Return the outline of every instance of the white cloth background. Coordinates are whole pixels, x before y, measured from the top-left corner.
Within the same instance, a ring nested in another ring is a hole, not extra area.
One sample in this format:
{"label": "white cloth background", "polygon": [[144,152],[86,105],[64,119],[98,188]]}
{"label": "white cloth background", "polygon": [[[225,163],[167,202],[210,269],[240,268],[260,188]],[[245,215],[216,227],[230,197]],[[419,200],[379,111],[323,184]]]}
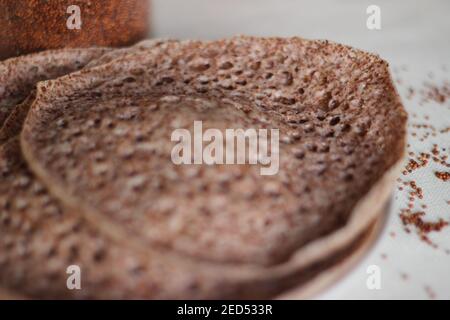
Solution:
{"label": "white cloth background", "polygon": [[[267,36],[298,36],[309,38],[327,39],[346,44],[368,51],[377,53],[390,63],[392,69],[398,71],[393,75],[399,82],[397,87],[410,114],[416,113],[416,118],[410,117],[410,124],[426,122],[435,126],[438,130],[450,126],[450,110],[449,99],[444,104],[430,103],[420,106],[420,96],[416,95],[412,100],[407,99],[409,85],[419,89],[425,80],[439,85],[450,76],[450,1],[375,0],[371,1],[359,0],[333,1],[254,0],[153,0],[153,37],[212,39],[240,34]],[[405,298],[418,299],[427,298],[450,299],[450,255],[444,251],[450,248],[450,226],[438,233],[431,233],[430,238],[440,247],[436,249],[420,240],[414,232],[407,234],[403,229],[398,211],[406,205],[406,191],[397,191],[386,225],[379,240],[357,267],[337,283],[318,296],[323,299],[360,299]],[[450,181],[444,182],[433,177],[433,172],[437,167],[433,164],[410,175],[424,190],[424,202],[428,205],[427,218],[441,217],[450,221],[450,205],[446,203],[450,198]],[[450,151],[450,132],[423,140],[410,136],[411,149],[417,152],[429,151],[434,142]],[[372,4],[380,6],[382,30],[373,31],[366,29],[366,8]],[[367,269],[371,265],[378,265],[381,271],[381,290],[369,290],[366,285]]]}

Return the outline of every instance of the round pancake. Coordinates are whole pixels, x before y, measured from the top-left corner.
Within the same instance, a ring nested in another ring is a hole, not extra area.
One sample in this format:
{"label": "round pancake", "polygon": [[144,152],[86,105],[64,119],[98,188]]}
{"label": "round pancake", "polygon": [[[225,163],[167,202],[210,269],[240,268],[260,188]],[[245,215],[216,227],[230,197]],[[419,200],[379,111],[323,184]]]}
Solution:
{"label": "round pancake", "polygon": [[[40,85],[37,99],[27,119],[22,137],[22,146],[30,166],[55,195],[67,206],[79,206],[87,218],[99,222],[114,236],[134,239],[137,244],[168,248],[192,258],[222,263],[243,263],[266,266],[282,263],[307,244],[341,228],[346,224],[355,205],[403,154],[406,116],[390,78],[386,63],[376,56],[333,43],[298,39],[268,39],[239,37],[215,42],[199,42],[193,41],[166,43],[156,48],[120,59],[108,64]],[[177,166],[170,161],[170,132],[179,127],[185,128],[196,119],[204,121],[204,128],[227,127],[279,128],[281,137],[279,174],[272,176],[260,176],[258,166]]]}
{"label": "round pancake", "polygon": [[[125,241],[118,243],[108,237],[76,211],[64,209],[48,192],[29,170],[21,155],[18,139],[16,137],[0,147],[0,173],[2,177],[0,181],[0,246],[2,253],[0,261],[0,284],[26,297],[44,299],[147,299],[268,298],[292,286],[306,283],[322,271],[351,254],[365,236],[365,229],[348,242],[336,238],[330,252],[316,248],[307,256],[299,256],[283,266],[265,269],[238,266],[234,267],[225,267],[190,261],[182,257],[150,248],[142,255]],[[79,266],[81,271],[81,290],[69,290],[66,283],[68,278],[67,268],[73,265]],[[308,264],[312,254],[314,263]]]}

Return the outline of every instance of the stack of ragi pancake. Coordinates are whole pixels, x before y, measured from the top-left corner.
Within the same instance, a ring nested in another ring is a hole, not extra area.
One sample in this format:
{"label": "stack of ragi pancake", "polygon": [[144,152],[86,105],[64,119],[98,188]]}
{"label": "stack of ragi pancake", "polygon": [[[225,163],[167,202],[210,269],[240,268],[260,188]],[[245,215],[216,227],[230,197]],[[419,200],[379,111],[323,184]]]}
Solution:
{"label": "stack of ragi pancake", "polygon": [[[403,155],[406,116],[391,79],[386,62],[374,55],[332,42],[287,38],[235,37],[216,41],[147,40],[132,47],[119,49],[99,48],[53,50],[10,59],[0,63],[0,287],[18,296],[43,299],[200,299],[271,298],[294,288],[304,288],[343,262],[357,250],[380,219],[391,190],[397,166]],[[191,132],[195,121],[202,121],[203,129],[279,129],[279,171],[272,175],[260,175],[261,164],[176,164],[171,160],[173,130],[182,128]],[[80,270],[80,287],[70,287],[71,270]]]}

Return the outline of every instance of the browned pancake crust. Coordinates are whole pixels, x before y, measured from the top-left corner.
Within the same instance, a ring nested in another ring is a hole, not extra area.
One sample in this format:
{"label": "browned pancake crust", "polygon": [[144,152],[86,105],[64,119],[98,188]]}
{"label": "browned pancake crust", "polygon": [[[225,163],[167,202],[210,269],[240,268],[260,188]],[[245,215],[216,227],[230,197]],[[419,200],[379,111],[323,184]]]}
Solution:
{"label": "browned pancake crust", "polygon": [[[355,205],[403,154],[406,116],[389,74],[387,63],[376,56],[334,43],[299,39],[238,37],[214,42],[170,42],[100,67],[40,85],[37,99],[26,122],[21,144],[32,168],[62,202],[69,206],[79,206],[86,216],[102,224],[114,236],[133,239],[141,244],[169,248],[196,259],[225,263],[245,263],[259,265],[277,265],[307,244],[341,228],[348,220]],[[259,176],[258,166],[201,166],[197,168],[173,165],[169,159],[170,131],[180,125],[185,127],[195,119],[204,120],[207,127],[230,127],[279,128],[281,132],[280,171],[277,176]]]}

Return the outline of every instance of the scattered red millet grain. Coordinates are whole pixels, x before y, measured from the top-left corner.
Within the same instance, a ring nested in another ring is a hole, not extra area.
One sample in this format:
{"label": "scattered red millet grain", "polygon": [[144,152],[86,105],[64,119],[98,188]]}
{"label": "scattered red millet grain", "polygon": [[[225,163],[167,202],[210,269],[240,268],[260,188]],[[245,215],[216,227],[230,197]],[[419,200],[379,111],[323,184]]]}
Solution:
{"label": "scattered red millet grain", "polygon": [[445,181],[445,182],[450,180],[450,172],[435,172],[435,176],[443,181]]}
{"label": "scattered red millet grain", "polygon": [[431,151],[433,155],[437,156],[438,154],[439,156],[439,150],[437,145],[435,144],[434,143],[433,147],[432,151]]}
{"label": "scattered red millet grain", "polygon": [[[445,147],[442,147],[437,144],[433,144],[431,149],[420,152],[416,152],[417,149],[423,148],[422,143],[440,135],[450,133],[450,124],[443,128],[437,128],[431,120],[436,118],[429,114],[420,113],[408,106],[409,115],[412,120],[408,126],[409,136],[415,143],[413,144],[415,150],[411,150],[411,143],[407,144],[408,152],[408,160],[402,172],[403,176],[412,176],[406,181],[402,178],[397,179],[399,192],[406,192],[406,202],[399,214],[405,232],[410,234],[413,230],[421,240],[433,247],[437,249],[437,245],[430,240],[428,236],[431,232],[438,232],[445,228],[450,223],[443,218],[431,221],[427,216],[428,207],[424,199],[426,189],[424,190],[418,185],[414,178],[415,172],[421,170],[421,176],[425,175],[432,175],[444,181],[450,181],[450,170],[432,170],[429,165],[433,163],[450,169],[449,155]],[[425,75],[425,80],[420,88],[416,88],[406,83],[403,91],[407,100],[415,101],[415,105],[425,106],[431,102],[437,103],[443,105],[450,101],[450,84],[448,80],[438,81],[438,73],[431,72]],[[398,67],[396,78],[401,80],[402,76],[402,71],[407,71],[406,67]],[[402,86],[402,81],[397,81],[398,85]],[[450,206],[450,201],[443,200]]]}
{"label": "scattered red millet grain", "polygon": [[409,275],[407,273],[403,272],[401,272],[400,275],[402,279],[402,280],[406,281],[409,280]]}
{"label": "scattered red millet grain", "polygon": [[430,298],[428,299],[436,299],[436,294],[432,288],[428,285],[426,285],[424,286],[425,292],[426,292],[428,297]]}
{"label": "scattered red millet grain", "polygon": [[414,190],[409,193],[410,194],[410,198],[418,197],[419,199],[423,199],[423,189],[417,186],[416,182],[414,181],[410,181],[409,183],[410,187]]}
{"label": "scattered red millet grain", "polygon": [[421,211],[416,212],[412,212],[408,209],[404,209],[400,214],[400,217],[404,226],[414,226],[420,234],[426,234],[435,231],[439,231],[446,227],[449,223],[441,218],[436,222],[428,222],[423,220],[423,216],[425,216],[425,212]]}
{"label": "scattered red millet grain", "polygon": [[428,159],[431,157],[430,154],[426,153],[422,153],[415,159],[410,158],[404,170],[403,171],[403,175],[407,175],[412,172],[419,169],[427,166],[429,161]]}
{"label": "scattered red millet grain", "polygon": [[441,135],[442,134],[449,133],[450,131],[450,127],[446,127],[446,128],[440,130]]}
{"label": "scattered red millet grain", "polygon": [[450,100],[450,84],[447,80],[442,83],[437,85],[427,82],[424,83],[424,87],[420,90],[421,98],[422,98],[421,103],[425,103],[433,101],[439,104],[444,104]]}
{"label": "scattered red millet grain", "polygon": [[408,91],[407,96],[406,96],[408,100],[410,100],[415,96],[415,92],[414,88],[410,87],[409,86]]}

